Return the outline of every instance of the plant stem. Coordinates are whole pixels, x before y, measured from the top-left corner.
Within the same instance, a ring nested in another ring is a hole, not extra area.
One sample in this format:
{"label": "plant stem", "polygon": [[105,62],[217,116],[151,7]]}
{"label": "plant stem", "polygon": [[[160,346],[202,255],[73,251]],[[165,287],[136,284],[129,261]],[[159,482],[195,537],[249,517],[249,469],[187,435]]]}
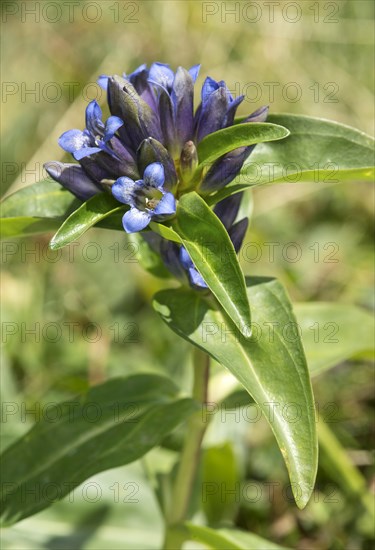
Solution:
{"label": "plant stem", "polygon": [[203,408],[207,402],[207,391],[209,376],[209,356],[205,353],[195,348],[193,361],[194,377],[192,397],[201,405],[201,409],[191,416],[187,424],[187,431],[173,488],[172,494],[171,505],[166,517],[167,529],[163,548],[166,550],[179,550],[182,546],[185,537],[181,533],[179,526],[187,517],[193,487],[199,465],[202,439],[208,423],[203,421]]}

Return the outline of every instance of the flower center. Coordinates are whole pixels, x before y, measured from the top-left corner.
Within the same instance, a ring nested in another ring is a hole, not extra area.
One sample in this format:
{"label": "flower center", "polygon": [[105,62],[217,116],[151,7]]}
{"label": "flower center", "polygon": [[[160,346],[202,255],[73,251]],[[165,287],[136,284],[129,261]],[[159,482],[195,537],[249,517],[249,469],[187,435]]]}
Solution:
{"label": "flower center", "polygon": [[145,195],[145,207],[151,210],[154,210],[158,204],[163,195],[162,192],[157,189],[151,188],[152,189],[147,189],[147,191]]}

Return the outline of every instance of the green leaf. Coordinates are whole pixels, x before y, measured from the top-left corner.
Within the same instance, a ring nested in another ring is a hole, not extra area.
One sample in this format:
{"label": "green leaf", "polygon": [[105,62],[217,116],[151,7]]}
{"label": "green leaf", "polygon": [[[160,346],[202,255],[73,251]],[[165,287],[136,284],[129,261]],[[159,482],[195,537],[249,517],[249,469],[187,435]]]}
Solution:
{"label": "green leaf", "polygon": [[[279,142],[258,145],[250,157],[243,170],[246,176],[241,176],[241,182],[253,181],[257,185],[264,183],[302,181],[331,182],[337,182],[347,179],[372,181],[374,177],[374,139],[364,133],[349,126],[329,120],[299,115],[270,114],[268,121],[283,125],[291,131],[289,137]],[[272,164],[273,172],[270,173],[269,163]]]}
{"label": "green leaf", "polygon": [[165,225],[155,222],[151,222],[149,225],[150,229],[162,237],[168,240],[181,244],[181,240],[178,234],[171,228]]}
{"label": "green leaf", "polygon": [[124,378],[112,379],[89,390],[86,394],[75,400],[42,408],[41,418],[29,432],[5,451],[2,456],[2,521],[4,525],[12,524],[45,508],[60,499],[93,474],[137,460],[156,445],[183,420],[196,410],[196,404],[189,398],[179,398],[179,389],[168,379],[159,375],[142,374]]}
{"label": "green leaf", "polygon": [[246,293],[245,280],[232,243],[225,228],[215,214],[197,193],[192,192],[182,196],[179,202],[176,217],[172,222],[173,228],[179,236],[196,267],[214,295],[235,324],[244,335],[248,336],[251,321],[249,304]]}
{"label": "green leaf", "polygon": [[373,316],[368,312],[356,306],[344,304],[322,303],[301,303],[294,306],[298,323],[300,327],[308,364],[311,375],[316,375],[348,359],[360,357],[371,358],[374,352],[374,343],[375,325]]}
{"label": "green leaf", "polygon": [[[160,544],[163,534],[162,518],[157,505],[151,484],[145,478],[143,467],[139,461],[134,463],[97,474],[77,489],[70,496],[37,514],[1,531],[2,548],[30,550],[90,550],[99,550],[107,548],[111,550],[160,550]],[[100,498],[95,498],[96,489]]]}
{"label": "green leaf", "polygon": [[188,540],[196,541],[202,543],[215,550],[286,550],[285,548],[273,543],[254,534],[234,529],[221,529],[215,530],[211,528],[194,524],[186,521],[185,525],[190,535]]}
{"label": "green leaf", "polygon": [[1,202],[1,217],[25,217],[56,218],[63,217],[69,209],[75,204],[81,203],[68,191],[61,187],[61,185],[49,179],[46,179],[35,184],[25,187],[10,195]]}
{"label": "green leaf", "polygon": [[119,204],[117,200],[108,193],[104,192],[96,195],[85,202],[66,219],[50,242],[50,248],[53,250],[59,249],[69,244],[77,239],[90,228],[105,218],[113,214],[124,210],[124,206]]}
{"label": "green leaf", "polygon": [[317,442],[313,396],[306,361],[289,299],[282,287],[276,280],[254,278],[248,281],[248,298],[252,306],[252,319],[253,335],[250,339],[243,338],[232,322],[224,313],[198,294],[184,289],[158,292],[154,299],[154,307],[171,329],[181,336],[208,353],[231,372],[245,388],[257,403],[271,426],[287,466],[295,498],[299,508],[305,506],[313,490],[317,467]]}
{"label": "green leaf", "polygon": [[272,183],[315,182],[335,183],[343,180],[360,181],[374,181],[374,138],[352,127],[329,120],[301,115],[289,114],[271,114],[268,118],[269,122],[284,126],[290,131],[290,135],[285,139],[269,143],[259,143],[246,162],[239,176],[227,186],[212,196],[211,202],[215,203],[231,195],[251,187]]}
{"label": "green leaf", "polygon": [[1,212],[0,229],[0,239],[6,239],[55,231],[73,208],[78,206],[80,203],[71,193],[61,187],[58,183],[48,179],[26,187],[10,195],[1,202],[0,207]]}
{"label": "green leaf", "polygon": [[206,165],[212,163],[223,155],[239,147],[252,145],[257,143],[283,139],[289,135],[289,131],[282,126],[274,124],[264,123],[242,123],[218,131],[208,135],[199,143],[197,148],[199,161],[200,165]]}
{"label": "green leaf", "polygon": [[0,240],[44,233],[56,230],[61,224],[61,220],[53,218],[22,217],[21,217],[9,217],[0,219]]}

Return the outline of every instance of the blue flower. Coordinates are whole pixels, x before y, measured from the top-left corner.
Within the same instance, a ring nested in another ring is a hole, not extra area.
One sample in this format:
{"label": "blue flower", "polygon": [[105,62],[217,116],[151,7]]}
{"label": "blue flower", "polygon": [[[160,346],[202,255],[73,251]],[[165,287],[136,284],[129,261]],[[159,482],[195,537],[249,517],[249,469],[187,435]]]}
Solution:
{"label": "blue flower", "polygon": [[135,181],[127,177],[121,177],[116,181],[112,187],[112,195],[119,201],[132,207],[123,215],[123,227],[127,233],[131,233],[141,231],[149,224],[151,220],[159,221],[163,221],[173,216],[176,211],[176,201],[173,194],[164,190],[165,175],[163,165],[159,163],[151,163],[144,171],[143,179]]}
{"label": "blue flower", "polygon": [[207,77],[202,87],[201,96],[202,101],[200,106],[197,111],[195,118],[196,138],[198,143],[209,134],[229,126],[233,124],[235,115],[237,108],[245,97],[242,95],[235,99],[230,92],[225,82],[221,81],[218,82],[211,78]]}
{"label": "blue flower", "polygon": [[102,112],[100,107],[94,99],[86,108],[86,129],[82,131],[77,129],[67,130],[59,139],[59,145],[66,151],[73,154],[75,160],[80,160],[90,155],[103,151],[116,158],[118,158],[114,150],[108,144],[118,130],[124,123],[118,116],[110,116],[104,124],[102,121]]}
{"label": "blue flower", "polygon": [[[86,108],[86,128],[69,130],[60,137],[59,144],[77,160],[78,164],[49,162],[44,165],[49,175],[83,201],[104,190],[111,192],[120,202],[130,205],[130,210],[124,215],[123,224],[127,232],[141,231],[154,219],[161,222],[176,214],[176,200],[185,193],[193,189],[204,196],[214,193],[232,181],[240,172],[241,168],[255,146],[241,147],[227,153],[202,170],[199,166],[198,144],[207,135],[232,125],[238,107],[243,100],[243,96],[234,98],[224,80],[217,81],[210,77],[206,78],[202,87],[200,104],[194,115],[194,89],[200,66],[195,65],[189,69],[179,67],[174,72],[168,64],[154,63],[149,68],[144,64],[129,74],[108,76],[104,75],[99,78],[99,83],[107,92],[107,102],[111,116],[104,122],[101,109],[96,101],[92,101]],[[178,263],[177,272],[188,274],[194,286],[203,286],[202,279],[184,252],[163,244],[163,248],[170,266]],[[267,119],[268,108],[263,107],[241,122],[259,122]],[[229,224],[227,229],[234,242],[243,238],[243,227],[235,224]]]}

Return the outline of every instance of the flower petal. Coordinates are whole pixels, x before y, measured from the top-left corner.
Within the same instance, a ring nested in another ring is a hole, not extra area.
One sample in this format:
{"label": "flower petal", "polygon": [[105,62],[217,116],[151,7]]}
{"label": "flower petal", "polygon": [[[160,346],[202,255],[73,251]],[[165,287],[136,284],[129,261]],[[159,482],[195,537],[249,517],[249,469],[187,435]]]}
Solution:
{"label": "flower petal", "polygon": [[209,288],[200,274],[196,269],[192,267],[192,268],[189,269],[189,274],[190,280],[192,285],[198,288]]}
{"label": "flower petal", "polygon": [[86,126],[87,130],[91,133],[94,138],[98,133],[101,134],[104,128],[102,120],[102,112],[100,107],[96,100],[92,100],[88,105],[86,109],[85,120],[86,118]]}
{"label": "flower petal", "polygon": [[163,114],[160,118],[160,125],[164,140],[164,144],[170,153],[177,158],[179,153],[176,149],[176,136],[175,119],[174,106],[170,95],[166,89],[158,86],[159,102],[159,112]]}
{"label": "flower petal", "polygon": [[147,65],[145,64],[141,64],[140,66],[131,73],[128,76],[125,72],[123,76],[136,87],[135,84],[136,80],[140,73],[147,71]]}
{"label": "flower petal", "polygon": [[107,120],[105,124],[105,131],[103,139],[104,142],[106,142],[111,139],[112,139],[114,135],[119,128],[124,125],[124,124],[123,120],[116,116],[110,116]]}
{"label": "flower petal", "polygon": [[171,216],[175,214],[176,210],[176,201],[174,195],[171,193],[165,193],[153,211],[153,216],[159,217],[160,216],[164,217],[165,216]]}
{"label": "flower petal", "polygon": [[189,278],[190,282],[193,287],[202,288],[208,288],[204,280],[200,274],[196,269],[190,256],[184,246],[181,246],[179,254],[179,259],[181,264],[189,274]]}
{"label": "flower petal", "polygon": [[187,141],[192,140],[194,128],[193,123],[194,120],[193,105],[194,83],[190,73],[181,67],[179,67],[176,73],[171,94],[171,97],[174,107],[177,144],[179,148],[177,153],[180,154],[183,146]]}
{"label": "flower petal", "polygon": [[111,191],[113,195],[118,201],[129,205],[134,206],[135,202],[135,194],[137,189],[139,189],[139,185],[131,179],[127,177],[121,177],[111,186]]}
{"label": "flower petal", "polygon": [[194,265],[192,260],[189,254],[184,246],[181,246],[179,256],[180,261],[183,266],[186,270],[190,269]]}
{"label": "flower petal", "polygon": [[237,193],[233,195],[224,199],[216,204],[214,208],[214,212],[219,218],[227,230],[232,226],[237,216],[240,206],[243,195],[243,193]]}
{"label": "flower petal", "polygon": [[197,142],[201,141],[206,136],[223,128],[225,125],[227,114],[229,100],[226,91],[224,87],[220,87],[209,95],[208,99],[202,105],[197,127]]}
{"label": "flower petal", "polygon": [[219,88],[219,83],[210,77],[206,77],[206,78],[202,86],[201,95],[202,102],[204,105],[207,101],[210,95]]}
{"label": "flower petal", "polygon": [[165,182],[164,168],[162,164],[158,162],[156,162],[147,166],[145,170],[143,175],[143,179],[145,187],[152,187],[160,189],[163,188],[164,180]]}
{"label": "flower petal", "polygon": [[232,100],[232,101],[229,106],[227,112],[227,116],[225,126],[227,127],[233,125],[236,112],[236,111],[238,107],[243,101],[245,96],[243,95],[242,95],[237,98]]}
{"label": "flower petal", "polygon": [[137,68],[134,72],[129,75],[124,74],[124,78],[125,78],[133,85],[137,92],[144,101],[155,111],[157,110],[157,105],[156,96],[152,87],[148,81],[149,72],[145,63]]}
{"label": "flower petal", "polygon": [[242,122],[265,122],[267,119],[269,108],[269,106],[262,106],[251,114],[247,119]]}
{"label": "flower petal", "polygon": [[236,253],[238,253],[240,249],[248,227],[249,222],[247,218],[244,218],[232,226],[228,232],[231,240],[234,246]]}
{"label": "flower petal", "polygon": [[174,74],[172,70],[167,63],[165,64],[157,62],[151,65],[149,72],[149,80],[157,83],[161,85],[167,89],[170,90],[172,86],[174,78]]}
{"label": "flower petal", "polygon": [[198,77],[201,65],[199,64],[192,66],[188,71],[190,74],[192,78],[194,83],[195,83]]}
{"label": "flower petal", "polygon": [[124,229],[128,233],[132,233],[140,231],[146,227],[151,221],[151,215],[147,212],[141,211],[135,208],[131,208],[130,210],[125,213],[122,219]]}
{"label": "flower petal", "polygon": [[109,76],[107,75],[100,75],[98,79],[97,80],[98,85],[104,90],[107,91],[108,86],[108,82]]}
{"label": "flower petal", "polygon": [[74,152],[86,147],[90,146],[91,142],[90,136],[86,133],[80,130],[76,129],[72,129],[65,132],[59,138],[58,142],[61,148],[70,153],[74,153]]}
{"label": "flower petal", "polygon": [[211,167],[205,176],[201,185],[201,191],[206,192],[210,191],[211,192],[222,188],[232,181],[239,173],[245,161],[255,147],[255,146],[241,147],[236,149],[219,158]]}
{"label": "flower petal", "polygon": [[98,147],[85,147],[75,152],[74,151],[73,155],[75,159],[79,161],[80,160],[86,157],[96,153],[101,152],[102,149]]}
{"label": "flower petal", "polygon": [[66,164],[56,161],[51,161],[44,164],[44,167],[48,174],[56,181],[71,192],[82,201],[86,201],[87,200],[96,194],[101,192],[101,189],[89,178],[79,164]]}

